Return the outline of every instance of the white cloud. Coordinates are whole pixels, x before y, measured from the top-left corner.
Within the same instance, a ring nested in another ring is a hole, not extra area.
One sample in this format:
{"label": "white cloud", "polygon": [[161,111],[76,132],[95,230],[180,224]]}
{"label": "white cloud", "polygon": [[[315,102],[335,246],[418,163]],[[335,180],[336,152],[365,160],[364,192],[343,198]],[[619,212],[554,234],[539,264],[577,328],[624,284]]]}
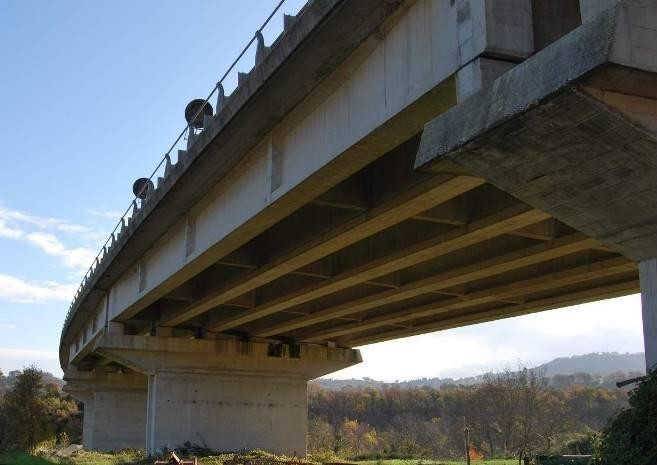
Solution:
{"label": "white cloud", "polygon": [[87,226],[71,223],[61,219],[50,217],[42,217],[15,210],[0,207],[0,220],[17,222],[31,225],[43,229],[50,229],[68,233],[85,234],[93,233],[93,229]]}
{"label": "white cloud", "polygon": [[6,373],[13,370],[20,370],[30,366],[35,366],[40,369],[53,373],[57,376],[61,376],[61,371],[58,360],[58,353],[55,351],[51,351],[17,348],[4,348],[0,347],[0,368]]}
{"label": "white cloud", "polygon": [[[48,255],[60,258],[65,266],[83,273],[90,266],[96,255],[96,250],[88,247],[67,247],[52,231],[75,235],[80,239],[97,241],[101,236],[90,227],[69,222],[55,218],[46,218],[28,214],[20,211],[0,207],[0,237],[17,240],[23,240],[36,246]],[[26,231],[25,227],[31,227],[32,231]]]}
{"label": "white cloud", "polygon": [[66,248],[57,237],[50,233],[36,232],[25,236],[26,240],[40,248],[44,252],[49,255],[62,258],[65,265],[70,268],[78,269],[82,271],[86,270],[95,258],[96,252],[92,249],[83,247],[71,248]]}
{"label": "white cloud", "polygon": [[40,283],[29,282],[16,277],[4,274],[0,274],[0,299],[15,303],[39,303],[47,301],[70,301],[77,287],[75,284],[64,284],[48,281]]}
{"label": "white cloud", "polygon": [[13,228],[7,225],[5,221],[0,218],[0,237],[8,238],[13,239],[17,239],[22,237],[24,233],[23,231],[17,228]]}

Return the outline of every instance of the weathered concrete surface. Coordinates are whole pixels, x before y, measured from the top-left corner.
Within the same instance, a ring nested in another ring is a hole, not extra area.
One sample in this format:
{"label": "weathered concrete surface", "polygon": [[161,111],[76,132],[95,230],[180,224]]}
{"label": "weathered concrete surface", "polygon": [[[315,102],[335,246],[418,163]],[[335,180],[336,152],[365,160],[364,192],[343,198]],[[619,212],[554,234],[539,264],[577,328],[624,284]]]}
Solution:
{"label": "weathered concrete surface", "polygon": [[[259,448],[291,455],[304,456],[307,430],[307,399],[306,388],[308,380],[360,362],[360,354],[357,350],[332,348],[307,344],[296,346],[246,342],[235,339],[211,340],[192,340],[180,338],[133,336],[106,333],[92,343],[96,352],[112,363],[130,367],[130,376],[124,374],[98,375],[94,373],[70,373],[67,377],[67,389],[85,403],[84,437],[86,447],[98,449],[118,449],[124,447],[146,448],[151,454],[164,447],[173,448],[187,441],[196,442],[217,450],[233,450]],[[148,379],[147,393],[144,383]]]}
{"label": "weathered concrete surface", "polygon": [[652,259],[645,260],[639,264],[641,291],[642,313],[644,337],[644,345],[646,364],[646,370],[657,369],[657,259]]}
{"label": "weathered concrete surface", "polygon": [[[415,166],[450,161],[482,177],[531,205],[545,211],[574,228],[602,241],[632,259],[641,260],[657,255],[657,140],[649,122],[655,120],[654,102],[657,95],[657,1],[632,1],[623,3],[582,26],[500,77],[489,89],[478,93],[458,106],[426,125]],[[612,97],[620,102],[614,109],[592,96],[602,94],[613,104]]]}
{"label": "weathered concrete surface", "polygon": [[112,256],[103,261],[101,270],[94,274],[98,281],[87,288],[88,296],[80,300],[79,316],[70,324],[78,329],[85,313],[93,311],[113,282],[130,268],[145,251],[223,176],[241,160],[246,152],[251,148],[284,116],[293,108],[401,5],[401,1],[360,0],[356,2],[346,2],[339,0],[320,0],[309,3],[292,27],[283,34],[264,61],[249,74],[248,80],[231,95],[222,111],[199,137],[189,152],[174,167],[175,171],[167,179],[167,183],[156,192],[112,249]]}
{"label": "weathered concrete surface", "polygon": [[104,373],[101,368],[91,373],[79,372],[70,368],[65,375],[65,390],[84,404],[83,419],[83,445],[88,450],[118,450],[128,448],[143,449],[146,436],[146,412],[147,378],[135,372],[113,373]]}
{"label": "weathered concrete surface", "polygon": [[[545,1],[538,0],[532,2],[532,11],[533,15],[534,33],[533,37],[535,50],[540,50],[582,24],[582,20],[580,0],[567,0]],[[598,2],[601,0],[593,0]]]}
{"label": "weathered concrete surface", "polygon": [[[134,420],[150,452],[192,440],[220,450],[259,447],[290,454],[304,454],[306,381],[361,361],[359,353],[346,347],[636,292],[639,283],[635,264],[588,235],[599,238],[631,258],[652,252],[656,227],[645,212],[656,212],[654,160],[656,117],[654,2],[634,1],[583,25],[520,65],[535,49],[530,0],[422,0],[400,3],[368,2],[314,2],[311,7],[328,8],[307,36],[274,68],[266,68],[277,47],[263,59],[226,107],[230,121],[220,114],[165,180],[162,189],[124,234],[123,256],[108,257],[114,269],[102,276],[95,304],[88,298],[72,327],[65,328],[61,346],[62,366],[90,370],[86,389],[74,375],[67,376],[90,409],[84,425],[86,444],[115,445],[122,441],[114,423],[103,420],[112,405],[123,418],[137,411],[146,414]],[[100,383],[104,372],[136,376],[139,389]],[[296,76],[315,88],[294,108]],[[335,34],[346,34],[353,54],[326,43]],[[412,169],[423,125],[455,104],[459,106],[426,126],[416,169]],[[538,35],[551,41],[573,25],[568,21]],[[119,439],[113,444],[98,431],[99,424]],[[319,68],[308,78],[303,57]],[[543,21],[560,13],[537,11]],[[332,74],[320,73],[322,59],[328,68]],[[138,229],[152,220],[152,232]],[[155,214],[169,215],[161,220],[147,219]]]}
{"label": "weathered concrete surface", "polygon": [[307,417],[307,380],[297,376],[284,377],[272,373],[268,376],[259,373],[237,372],[224,374],[187,371],[167,371],[158,372],[149,378],[148,425],[146,448],[152,454],[163,447],[172,448],[186,440],[208,446],[215,450],[262,449],[291,456],[304,456],[306,452]]}
{"label": "weathered concrete surface", "polygon": [[[100,268],[104,278],[86,286],[99,288],[79,309],[84,315],[63,333],[62,364],[69,358],[64,352],[83,346],[82,335],[90,332],[89,321],[104,312],[104,320],[127,320],[165,295],[293,212],[420,131],[424,123],[456,103],[453,74],[460,68],[479,61],[480,56],[501,55],[519,60],[531,53],[531,10],[528,0],[510,0],[491,2],[464,0],[452,3],[435,0],[423,0],[415,2],[406,2],[345,60],[259,142],[226,177],[216,176],[216,184],[171,228],[162,218],[172,213],[167,210],[157,210],[158,224],[165,233],[159,240],[149,244],[150,236],[140,236],[131,255],[132,267],[123,268],[126,262],[110,254]],[[223,138],[243,139],[243,133],[230,132],[233,122],[213,136],[212,126],[172,170],[161,189],[173,196],[186,197],[188,191],[196,189],[197,179],[181,174],[196,168],[188,161],[205,157],[196,153],[211,137],[222,140],[221,156],[237,154]],[[151,205],[159,200],[159,192],[128,226],[125,237],[130,237],[145,215],[152,216]],[[345,22],[334,22],[331,15],[313,34],[325,27],[348,28]],[[368,2],[344,2],[340,7],[366,11]],[[369,23],[387,2],[375,2],[376,9],[364,13]],[[258,119],[270,109],[249,106],[249,115]],[[109,272],[103,265],[116,259],[118,272]],[[261,65],[265,65],[283,42],[284,36]],[[304,79],[311,70],[304,68],[302,72],[285,71],[291,75],[301,74]],[[484,68],[481,78],[490,81],[488,68]],[[247,120],[240,131],[251,130],[252,124]],[[148,253],[139,256],[146,243],[149,247]],[[307,10],[297,20],[302,24]],[[278,70],[269,79],[279,79]],[[225,111],[231,109],[232,97]],[[499,60],[509,67],[511,62]],[[252,74],[259,75],[259,66]],[[184,189],[181,184],[193,184]],[[204,175],[213,170],[202,170]]]}

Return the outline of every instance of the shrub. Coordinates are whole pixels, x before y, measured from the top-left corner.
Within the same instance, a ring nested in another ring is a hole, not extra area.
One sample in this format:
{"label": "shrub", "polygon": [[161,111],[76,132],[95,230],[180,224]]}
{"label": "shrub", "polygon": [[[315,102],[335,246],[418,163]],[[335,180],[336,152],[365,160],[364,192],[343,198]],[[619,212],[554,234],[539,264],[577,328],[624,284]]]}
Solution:
{"label": "shrub", "polygon": [[629,395],[629,408],[622,410],[609,424],[603,432],[598,453],[602,465],[654,465],[657,461],[657,370],[653,370]]}

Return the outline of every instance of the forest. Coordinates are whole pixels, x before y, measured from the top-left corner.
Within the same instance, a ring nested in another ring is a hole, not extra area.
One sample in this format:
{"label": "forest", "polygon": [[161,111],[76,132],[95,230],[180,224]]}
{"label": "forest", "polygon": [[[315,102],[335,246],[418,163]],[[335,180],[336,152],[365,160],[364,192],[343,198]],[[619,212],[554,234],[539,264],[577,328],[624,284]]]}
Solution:
{"label": "forest", "polygon": [[480,383],[468,386],[454,385],[440,388],[420,387],[403,389],[393,386],[381,388],[344,388],[332,391],[312,385],[309,396],[309,450],[316,454],[332,452],[339,456],[352,459],[377,458],[400,458],[463,457],[466,429],[472,454],[486,458],[531,456],[541,453],[591,453],[595,434],[604,428],[611,417],[627,405],[627,393],[621,389],[559,383],[559,388],[535,371],[522,370],[517,372],[508,371],[484,376]]}

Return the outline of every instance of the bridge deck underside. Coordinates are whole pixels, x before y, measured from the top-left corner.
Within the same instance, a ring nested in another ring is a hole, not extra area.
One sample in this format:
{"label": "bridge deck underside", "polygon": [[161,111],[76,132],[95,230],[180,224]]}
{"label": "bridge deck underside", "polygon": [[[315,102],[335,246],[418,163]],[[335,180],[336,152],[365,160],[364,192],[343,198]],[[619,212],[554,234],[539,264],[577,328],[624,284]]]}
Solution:
{"label": "bridge deck underside", "polygon": [[179,336],[220,334],[254,338],[292,340],[354,346],[637,292],[638,276],[636,264],[544,213],[521,202],[479,178],[446,166],[418,172],[413,166],[420,138],[414,137],[305,206],[123,323],[130,334],[158,334],[163,330]]}

